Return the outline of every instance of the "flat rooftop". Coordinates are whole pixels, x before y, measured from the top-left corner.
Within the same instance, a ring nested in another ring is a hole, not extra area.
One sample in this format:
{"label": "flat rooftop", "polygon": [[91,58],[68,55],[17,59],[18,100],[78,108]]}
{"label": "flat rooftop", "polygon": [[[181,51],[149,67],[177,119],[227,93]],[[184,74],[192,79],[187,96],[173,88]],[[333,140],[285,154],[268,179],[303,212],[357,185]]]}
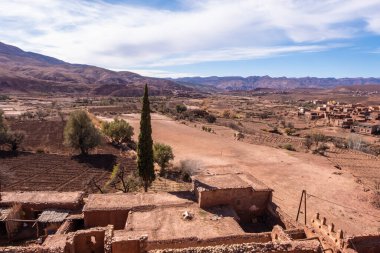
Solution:
{"label": "flat rooftop", "polygon": [[190,192],[162,192],[160,193],[129,193],[101,194],[93,194],[89,195],[83,210],[85,211],[108,210],[127,210],[139,207],[150,206],[157,206],[178,205],[192,203],[194,202],[194,195]]}
{"label": "flat rooftop", "polygon": [[1,199],[0,204],[10,205],[14,203],[27,204],[55,204],[59,205],[72,204],[76,204],[82,201],[84,193],[82,192],[68,192],[46,191],[21,191],[17,192],[1,192]]}
{"label": "flat rooftop", "polygon": [[213,174],[197,175],[193,177],[196,187],[201,187],[207,190],[220,189],[246,188],[252,187],[256,191],[273,191],[263,183],[251,175],[243,173],[227,173],[225,174]]}
{"label": "flat rooftop", "polygon": [[[211,208],[206,210],[199,208],[197,204],[193,203],[185,206],[158,207],[148,211],[139,211],[130,213],[127,220],[125,231],[131,232],[132,237],[137,234],[135,233],[148,235],[149,240],[165,240],[195,237],[204,239],[205,238],[211,238],[225,236],[245,234],[243,230],[236,221],[236,214],[232,208],[228,206],[223,206]],[[192,215],[192,218],[188,220],[183,218],[183,214],[187,211]],[[125,233],[125,237],[127,237],[129,233]]]}

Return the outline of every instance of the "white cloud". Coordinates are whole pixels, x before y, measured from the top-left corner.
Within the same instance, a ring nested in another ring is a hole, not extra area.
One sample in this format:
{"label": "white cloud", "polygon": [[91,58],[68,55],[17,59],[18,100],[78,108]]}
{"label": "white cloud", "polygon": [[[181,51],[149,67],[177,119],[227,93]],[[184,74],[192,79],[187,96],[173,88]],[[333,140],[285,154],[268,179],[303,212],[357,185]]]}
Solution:
{"label": "white cloud", "polygon": [[380,0],[328,0],[324,1],[314,0],[222,0],[186,1],[187,10],[173,11],[133,6],[126,4],[112,4],[100,1],[52,0],[16,0],[12,1],[0,1],[0,36],[4,42],[13,44],[28,50],[50,55],[70,62],[91,64],[116,69],[144,68],[144,66],[164,66],[186,64],[210,61],[221,61],[259,58],[290,53],[329,50],[331,41],[354,37],[363,32],[380,33]]}

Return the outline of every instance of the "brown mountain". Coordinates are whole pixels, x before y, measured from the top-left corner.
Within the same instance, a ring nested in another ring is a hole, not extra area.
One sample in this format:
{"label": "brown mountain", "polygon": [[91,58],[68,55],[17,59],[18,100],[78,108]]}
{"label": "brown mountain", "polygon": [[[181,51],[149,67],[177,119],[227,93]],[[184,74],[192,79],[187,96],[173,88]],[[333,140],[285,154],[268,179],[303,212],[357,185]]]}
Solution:
{"label": "brown mountain", "polygon": [[206,85],[225,90],[252,90],[260,88],[267,88],[285,90],[299,88],[333,88],[339,86],[364,85],[372,84],[373,85],[380,85],[380,78],[320,78],[312,77],[294,78],[280,77],[260,76],[238,77],[240,76],[221,77],[213,76],[211,77],[187,77],[175,79],[175,81],[183,83],[192,83],[200,85]]}
{"label": "brown mountain", "polygon": [[93,66],[76,64],[72,64],[47,56],[30,52],[26,52],[16,47],[9,45],[0,42],[0,93],[14,92],[31,93],[66,93],[119,96],[134,96],[142,94],[143,86],[147,83],[150,88],[150,94],[155,95],[165,94],[166,95],[181,92],[187,92],[194,89],[180,84],[172,80],[146,77],[127,71],[117,72]]}

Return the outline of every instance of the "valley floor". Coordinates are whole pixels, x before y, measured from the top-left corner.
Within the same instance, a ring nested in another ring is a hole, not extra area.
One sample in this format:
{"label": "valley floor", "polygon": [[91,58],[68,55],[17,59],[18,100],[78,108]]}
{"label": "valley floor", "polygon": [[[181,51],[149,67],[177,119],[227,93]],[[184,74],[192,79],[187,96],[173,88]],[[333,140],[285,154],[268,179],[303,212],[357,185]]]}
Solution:
{"label": "valley floor", "polygon": [[[175,164],[188,159],[198,170],[213,172],[240,172],[250,173],[274,190],[274,201],[288,214],[295,219],[302,190],[305,189],[309,195],[307,199],[307,219],[309,223],[313,215],[317,212],[326,217],[329,223],[333,222],[336,228],[341,228],[348,234],[373,233],[380,231],[380,210],[375,208],[370,202],[372,192],[363,190],[363,186],[355,181],[355,177],[347,170],[337,170],[331,159],[324,157],[305,153],[295,152],[237,141],[232,138],[234,132],[224,134],[232,129],[225,128],[216,128],[216,134],[203,131],[193,125],[185,125],[161,115],[152,114],[153,141],[167,143],[172,146],[175,154]],[[135,137],[138,137],[139,121],[139,114],[130,114],[122,116],[135,128]],[[301,221],[303,221],[303,213],[301,213]]]}

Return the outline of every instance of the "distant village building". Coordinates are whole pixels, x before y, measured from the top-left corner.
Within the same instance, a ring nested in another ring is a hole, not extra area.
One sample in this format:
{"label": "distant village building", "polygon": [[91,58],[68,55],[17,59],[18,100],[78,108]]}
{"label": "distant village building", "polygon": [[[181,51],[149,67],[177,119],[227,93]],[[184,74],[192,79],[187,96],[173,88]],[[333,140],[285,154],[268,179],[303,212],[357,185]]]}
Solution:
{"label": "distant village building", "polygon": [[367,135],[374,134],[379,134],[380,132],[380,126],[379,124],[367,123],[360,123],[357,125],[352,127],[352,129],[356,132],[360,134],[369,134]]}

